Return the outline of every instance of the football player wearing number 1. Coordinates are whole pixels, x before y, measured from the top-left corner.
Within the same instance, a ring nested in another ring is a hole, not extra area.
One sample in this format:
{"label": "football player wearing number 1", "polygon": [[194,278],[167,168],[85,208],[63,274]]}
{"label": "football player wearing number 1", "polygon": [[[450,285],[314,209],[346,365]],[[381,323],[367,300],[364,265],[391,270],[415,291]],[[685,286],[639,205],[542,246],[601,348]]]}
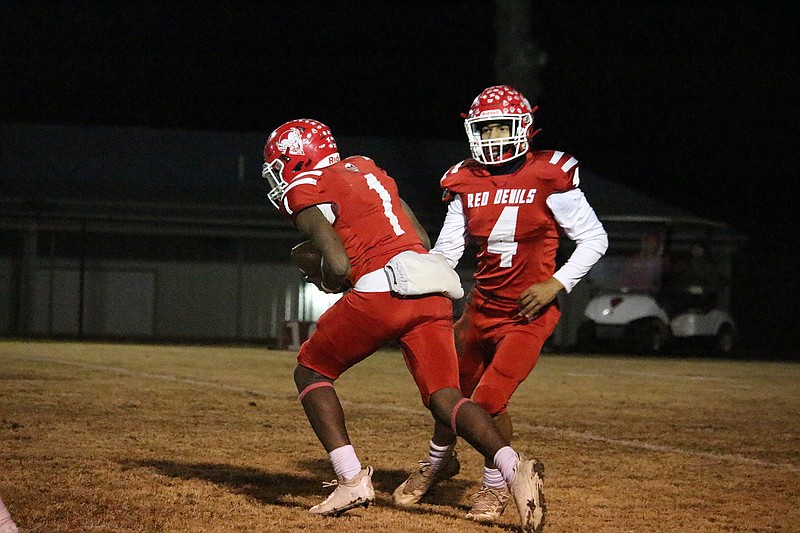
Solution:
{"label": "football player wearing number 1", "polygon": [[337,477],[337,488],[323,502],[311,508],[311,513],[334,517],[350,509],[369,505],[375,498],[371,467],[363,468],[348,437],[343,410],[333,385],[338,376],[391,341],[399,341],[405,361],[418,387],[424,404],[437,420],[461,436],[498,467],[520,509],[524,530],[535,531],[541,521],[536,484],[536,461],[523,459],[511,448],[488,413],[464,397],[459,390],[458,365],[453,332],[452,301],[430,280],[442,271],[435,266],[422,272],[424,291],[407,298],[391,290],[393,286],[385,268],[399,257],[423,258],[413,265],[428,264],[431,259],[445,269],[443,278],[458,278],[446,261],[427,255],[428,236],[398,194],[396,182],[369,158],[357,155],[341,160],[330,128],[314,120],[302,119],[283,124],[269,135],[264,151],[265,161],[262,174],[270,186],[268,197],[321,252],[321,288],[334,293],[353,287],[319,318],[316,329],[300,349],[294,375],[301,402],[312,427],[328,454]]}
{"label": "football player wearing number 1", "polygon": [[[473,157],[451,167],[440,180],[448,206],[443,228],[431,253],[442,253],[454,268],[464,253],[466,238],[471,236],[479,246],[475,285],[468,297],[465,312],[455,325],[459,358],[460,381],[463,394],[492,415],[510,443],[513,429],[506,408],[513,393],[534,368],[544,343],[552,333],[560,317],[556,297],[561,290],[569,292],[608,249],[607,233],[580,189],[578,160],[560,151],[532,151],[529,144],[534,135],[533,110],[521,93],[511,87],[502,85],[487,88],[476,97],[465,117],[465,127]],[[437,422],[430,442],[429,459],[394,492],[394,501],[401,505],[416,504],[435,483],[454,476],[459,469],[454,450],[456,437],[448,427]],[[489,523],[502,515],[510,494],[494,463],[486,460],[482,485],[466,518]],[[576,242],[575,250],[563,266],[556,270],[556,254],[562,233]]]}

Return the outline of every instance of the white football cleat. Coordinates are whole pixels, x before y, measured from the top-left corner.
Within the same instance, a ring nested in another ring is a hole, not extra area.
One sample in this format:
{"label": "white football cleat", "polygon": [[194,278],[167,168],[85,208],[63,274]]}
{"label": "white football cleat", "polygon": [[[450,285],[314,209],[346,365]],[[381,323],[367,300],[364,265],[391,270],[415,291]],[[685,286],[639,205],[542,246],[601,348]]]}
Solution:
{"label": "white football cleat", "polygon": [[427,492],[434,486],[441,481],[447,480],[457,475],[460,471],[460,464],[455,449],[451,454],[444,460],[437,470],[433,470],[429,461],[420,461],[420,468],[409,476],[393,493],[393,499],[396,505],[403,506],[409,506],[418,503]]}
{"label": "white football cleat", "polygon": [[373,468],[369,465],[366,469],[362,469],[352,480],[346,481],[341,478],[332,482],[323,484],[327,487],[336,486],[335,490],[321,503],[309,509],[310,513],[325,516],[339,516],[345,512],[357,507],[367,508],[375,499],[375,494],[371,479]]}
{"label": "white football cleat", "polygon": [[506,487],[500,488],[495,488],[482,485],[478,492],[473,497],[472,506],[464,518],[480,522],[490,523],[498,520],[506,507],[510,496],[509,491]]}
{"label": "white football cleat", "polygon": [[544,526],[546,511],[546,504],[543,490],[544,466],[541,462],[535,459],[527,460],[520,455],[515,468],[515,475],[509,486],[510,491],[515,501],[519,513],[522,526],[524,531],[530,533],[542,533]]}

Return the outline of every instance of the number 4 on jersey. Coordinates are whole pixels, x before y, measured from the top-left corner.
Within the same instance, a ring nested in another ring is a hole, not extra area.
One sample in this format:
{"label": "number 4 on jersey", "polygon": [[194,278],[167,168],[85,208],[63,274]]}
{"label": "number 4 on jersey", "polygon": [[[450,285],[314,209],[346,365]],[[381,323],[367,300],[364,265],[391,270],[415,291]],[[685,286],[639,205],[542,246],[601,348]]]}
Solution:
{"label": "number 4 on jersey", "polygon": [[516,226],[519,206],[505,206],[488,237],[488,242],[487,251],[491,253],[500,254],[500,267],[510,267],[512,264],[512,256],[517,253],[518,244],[515,240]]}

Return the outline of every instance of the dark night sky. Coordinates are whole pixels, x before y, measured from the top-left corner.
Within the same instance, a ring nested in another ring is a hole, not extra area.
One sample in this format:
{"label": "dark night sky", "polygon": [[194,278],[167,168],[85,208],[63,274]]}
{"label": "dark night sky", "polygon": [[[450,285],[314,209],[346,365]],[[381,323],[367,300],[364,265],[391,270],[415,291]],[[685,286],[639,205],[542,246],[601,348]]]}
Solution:
{"label": "dark night sky", "polygon": [[[332,126],[335,134],[464,139],[460,116],[480,89],[495,83],[493,2],[467,0],[459,2],[76,2],[0,1],[0,121],[138,126],[265,133],[283,121],[301,116],[316,117]],[[543,130],[536,147],[562,149],[580,158],[583,167],[704,216],[724,221],[757,240],[798,251],[800,239],[791,211],[796,210],[798,89],[797,18],[791,2],[649,2],[534,2],[533,34],[549,59],[541,73],[543,86],[537,122]]]}

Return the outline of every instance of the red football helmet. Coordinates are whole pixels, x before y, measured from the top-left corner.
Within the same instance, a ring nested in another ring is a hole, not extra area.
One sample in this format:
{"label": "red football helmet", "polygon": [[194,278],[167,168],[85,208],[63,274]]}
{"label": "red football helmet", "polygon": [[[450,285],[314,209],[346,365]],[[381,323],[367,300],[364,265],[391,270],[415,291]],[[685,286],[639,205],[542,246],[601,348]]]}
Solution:
{"label": "red football helmet", "polygon": [[[529,141],[538,131],[533,131],[533,114],[537,108],[532,109],[527,99],[517,90],[507,85],[491,86],[481,92],[473,101],[468,114],[462,115],[465,119],[465,127],[473,157],[479,162],[486,165],[500,164],[515,158],[527,152],[529,148]],[[484,125],[498,122],[509,125],[510,133],[509,137],[502,138],[482,139],[481,130]]]}
{"label": "red football helmet", "polygon": [[288,185],[297,175],[307,171],[326,167],[340,160],[337,146],[330,130],[326,125],[311,119],[299,119],[285,123],[277,128],[269,135],[264,150],[264,162],[262,170],[262,177],[267,180],[270,187],[268,197],[272,204],[278,208]]}

